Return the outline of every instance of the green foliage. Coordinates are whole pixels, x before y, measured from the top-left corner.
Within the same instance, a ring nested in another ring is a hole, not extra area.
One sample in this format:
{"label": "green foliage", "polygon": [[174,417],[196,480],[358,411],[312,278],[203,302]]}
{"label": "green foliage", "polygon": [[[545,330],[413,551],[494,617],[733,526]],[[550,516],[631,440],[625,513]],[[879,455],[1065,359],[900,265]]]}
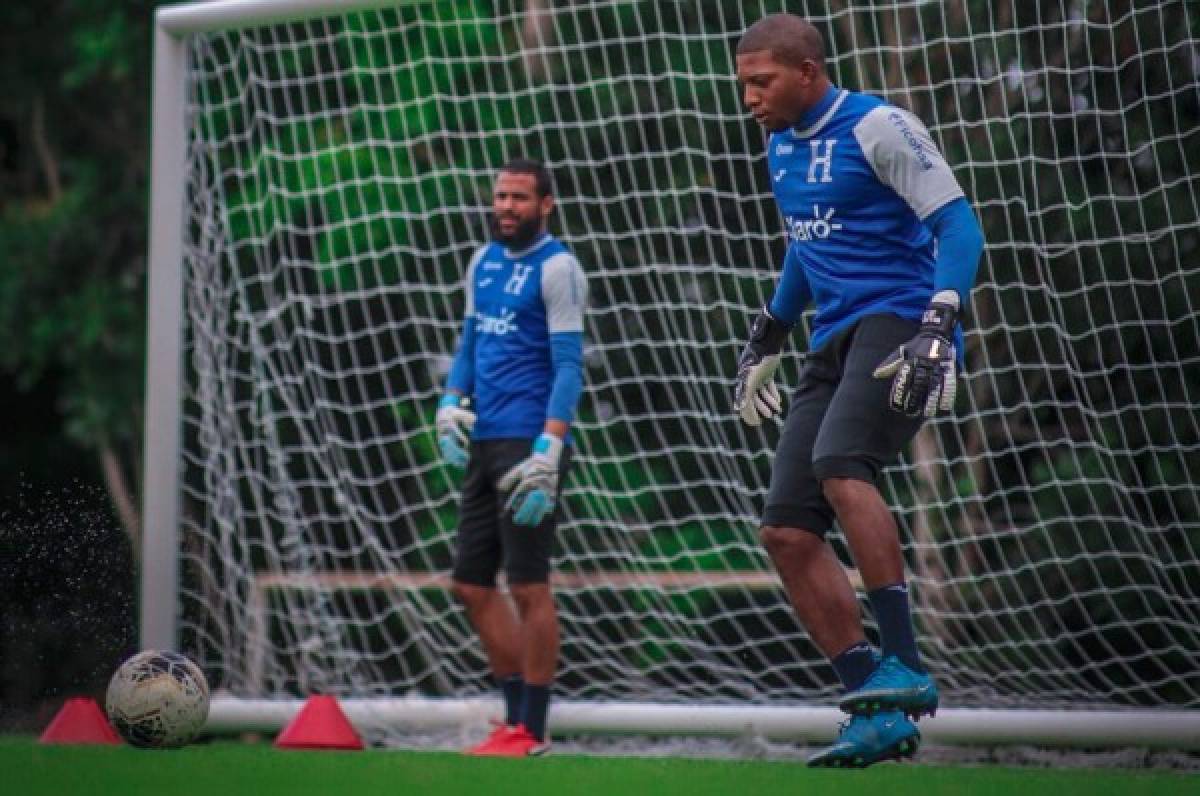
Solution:
{"label": "green foliage", "polygon": [[34,202],[7,205],[0,216],[0,250],[5,251],[5,267],[0,270],[0,331],[9,343],[0,350],[0,367],[14,376],[21,387],[30,388],[49,376],[57,376],[62,386],[59,402],[67,435],[86,446],[108,441],[130,443],[139,435],[140,373],[144,335],[141,276],[142,254],[128,253],[133,263],[114,262],[119,253],[111,252],[109,261],[96,261],[114,246],[111,229],[96,214],[101,205],[99,179],[87,162],[78,166],[75,180],[55,203]]}
{"label": "green foliage", "polygon": [[[0,104],[0,130],[12,130],[11,148],[0,161],[0,327],[0,371],[27,390],[50,378],[57,383],[65,436],[87,447],[107,447],[128,453],[136,450],[140,429],[144,337],[145,193],[150,3],[132,2],[115,5],[94,0],[63,1],[13,9],[0,36],[0,53],[19,55],[17,61],[0,56],[0,80],[8,87]],[[132,471],[136,456],[125,462]]]}

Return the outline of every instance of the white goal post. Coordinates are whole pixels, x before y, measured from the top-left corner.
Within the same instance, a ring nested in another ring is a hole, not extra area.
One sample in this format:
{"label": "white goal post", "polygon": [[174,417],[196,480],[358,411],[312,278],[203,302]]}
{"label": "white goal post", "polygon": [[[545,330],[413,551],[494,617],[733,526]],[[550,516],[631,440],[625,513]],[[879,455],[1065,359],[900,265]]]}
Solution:
{"label": "white goal post", "polygon": [[[461,320],[463,266],[483,237],[494,169],[517,154],[544,159],[556,178],[554,230],[583,261],[592,294],[576,464],[565,492],[555,574],[564,645],[552,720],[557,732],[746,734],[824,741],[836,730],[835,677],[795,621],[755,534],[778,430],[743,428],[729,410],[730,373],[751,316],[771,292],[784,244],[770,195],[761,134],[739,106],[731,51],[760,11],[735,2],[328,0],[218,0],[159,8],[155,31],[140,643],[193,654],[216,687],[210,730],[278,730],[310,692],[336,693],[357,726],[379,741],[405,729],[462,725],[495,709],[479,644],[444,586],[454,535],[456,482],[438,463],[430,423]],[[956,414],[930,423],[884,479],[885,495],[901,520],[922,652],[949,706],[921,725],[933,742],[1200,748],[1200,165],[1200,13],[1181,2],[938,3],[900,0],[886,4],[762,3],[806,15],[826,32],[834,82],[911,107],[929,126],[984,223],[987,247],[967,325],[968,376]],[[781,380],[794,385],[799,357],[787,357]]]}

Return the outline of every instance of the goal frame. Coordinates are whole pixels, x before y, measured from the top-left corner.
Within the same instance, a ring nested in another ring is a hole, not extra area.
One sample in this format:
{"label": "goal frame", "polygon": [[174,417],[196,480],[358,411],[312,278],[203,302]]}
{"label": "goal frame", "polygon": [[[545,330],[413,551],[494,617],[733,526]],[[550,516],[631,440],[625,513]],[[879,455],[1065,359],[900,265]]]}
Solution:
{"label": "goal frame", "polygon": [[[139,628],[141,648],[175,649],[179,641],[179,574],[183,366],[183,235],[187,138],[186,103],[187,36],[216,30],[295,21],[402,5],[403,0],[216,0],[163,7],[156,11],[153,38],[152,136],[149,223],[148,303],[144,444],[144,479]],[[925,739],[938,743],[991,744],[1035,744],[1084,747],[1121,746],[1200,749],[1200,710],[1040,710],[946,709],[921,725]],[[840,714],[834,709],[788,706],[683,705],[557,701],[554,726],[562,731],[590,733],[626,732],[677,735],[758,735],[814,741],[828,741]],[[443,727],[479,723],[496,706],[491,699],[343,699],[347,713],[355,723],[394,722],[414,727]],[[213,702],[206,729],[210,732],[276,731],[299,710],[302,701],[237,699],[218,695]],[[333,582],[308,588],[344,588]]]}
{"label": "goal frame", "polygon": [[[180,458],[182,438],[183,330],[183,286],[182,277],[186,155],[186,36],[231,28],[295,21],[332,14],[393,7],[400,3],[383,0],[215,0],[164,7],[156,10],[153,41],[151,175],[150,182],[147,344],[144,437],[144,475],[141,591],[143,595],[177,594],[179,583]],[[142,600],[140,610],[140,640],[143,647],[171,649],[178,643],[178,605],[172,600]]]}

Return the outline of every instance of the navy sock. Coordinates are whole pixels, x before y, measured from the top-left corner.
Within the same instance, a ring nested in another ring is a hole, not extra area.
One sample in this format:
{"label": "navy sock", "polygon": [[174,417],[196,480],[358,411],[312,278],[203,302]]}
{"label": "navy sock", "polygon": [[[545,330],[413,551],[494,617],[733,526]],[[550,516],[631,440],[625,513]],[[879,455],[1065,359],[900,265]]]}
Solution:
{"label": "navy sock", "polygon": [[545,740],[547,716],[551,689],[550,685],[536,685],[525,682],[520,713],[520,723],[538,740]]}
{"label": "navy sock", "polygon": [[870,676],[875,670],[877,663],[871,647],[865,640],[848,648],[833,658],[831,662],[840,680],[847,691],[857,690]]}
{"label": "navy sock", "polygon": [[514,725],[519,722],[522,696],[525,685],[521,674],[515,674],[499,679],[499,685],[505,704],[505,724]]}
{"label": "navy sock", "polygon": [[896,656],[909,668],[918,672],[924,672],[914,638],[906,583],[901,583],[880,588],[869,592],[868,596],[880,631],[883,656]]}

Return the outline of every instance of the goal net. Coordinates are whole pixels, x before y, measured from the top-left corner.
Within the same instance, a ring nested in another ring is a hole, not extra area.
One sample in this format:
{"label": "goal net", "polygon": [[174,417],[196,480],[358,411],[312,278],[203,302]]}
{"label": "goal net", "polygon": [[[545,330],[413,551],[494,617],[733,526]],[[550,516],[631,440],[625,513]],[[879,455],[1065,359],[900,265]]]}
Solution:
{"label": "goal net", "polygon": [[[554,570],[563,641],[557,699],[695,704],[830,705],[836,677],[796,621],[756,535],[779,428],[746,429],[731,412],[732,372],[752,316],[771,294],[785,248],[770,192],[762,133],[740,107],[732,54],[741,31],[781,2],[485,2],[406,2],[331,16],[188,34],[183,268],[180,635],[218,687],[239,696],[470,697],[492,693],[482,648],[445,586],[454,548],[458,481],[438,460],[432,420],[462,321],[464,265],[485,237],[492,179],[500,164],[521,154],[545,160],[555,176],[558,205],[550,228],[584,263],[591,291],[575,467],[565,490]],[[980,216],[988,242],[966,327],[968,375],[955,415],[930,422],[883,480],[885,496],[900,520],[923,657],[953,707],[1200,707],[1200,251],[1200,13],[1183,2],[900,2],[869,4],[788,3],[827,34],[831,75],[838,86],[880,94],[924,118]],[[787,356],[780,382],[795,385],[800,356]],[[789,351],[806,348],[808,315]],[[842,536],[830,538],[849,566]]]}

